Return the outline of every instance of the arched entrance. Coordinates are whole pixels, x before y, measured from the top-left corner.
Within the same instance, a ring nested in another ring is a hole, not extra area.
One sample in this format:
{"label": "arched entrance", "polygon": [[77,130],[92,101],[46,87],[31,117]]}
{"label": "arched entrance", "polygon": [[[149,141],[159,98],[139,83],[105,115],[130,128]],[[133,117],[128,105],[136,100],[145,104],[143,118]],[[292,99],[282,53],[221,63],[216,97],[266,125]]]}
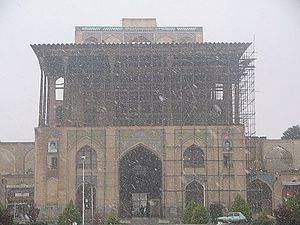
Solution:
{"label": "arched entrance", "polygon": [[272,191],[270,187],[265,183],[258,179],[256,179],[250,183],[247,189],[247,200],[251,207],[253,212],[256,213],[261,212],[264,208],[268,213],[272,213]]}
{"label": "arched entrance", "polygon": [[191,202],[200,203],[204,205],[204,190],[203,186],[199,183],[195,181],[194,181],[187,185],[185,192],[185,201],[186,205]]}
{"label": "arched entrance", "polygon": [[161,200],[162,178],[162,165],[161,161],[154,153],[142,146],[138,146],[124,155],[120,161],[119,167],[120,175],[120,193],[119,212],[121,217],[144,216],[160,216],[160,204]]}

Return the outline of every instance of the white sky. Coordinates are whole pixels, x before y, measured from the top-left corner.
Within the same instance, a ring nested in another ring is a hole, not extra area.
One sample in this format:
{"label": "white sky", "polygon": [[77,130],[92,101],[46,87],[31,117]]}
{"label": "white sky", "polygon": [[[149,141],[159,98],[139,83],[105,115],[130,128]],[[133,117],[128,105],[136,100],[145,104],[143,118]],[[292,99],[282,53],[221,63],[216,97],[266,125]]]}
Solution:
{"label": "white sky", "polygon": [[255,34],[255,46],[257,54],[256,69],[256,130],[258,136],[266,136],[270,138],[280,138],[283,131],[289,127],[300,123],[300,100],[299,96],[300,72],[300,0],[157,0],[84,0],[53,0],[49,1],[35,0],[0,0],[0,141],[34,141],[34,129],[37,125],[38,114],[39,84],[40,71],[37,59],[29,45],[35,43],[63,43],[74,42],[74,26],[79,25],[120,25],[122,17],[156,17],[159,26],[193,25],[204,26],[204,39],[208,42],[252,42]]}

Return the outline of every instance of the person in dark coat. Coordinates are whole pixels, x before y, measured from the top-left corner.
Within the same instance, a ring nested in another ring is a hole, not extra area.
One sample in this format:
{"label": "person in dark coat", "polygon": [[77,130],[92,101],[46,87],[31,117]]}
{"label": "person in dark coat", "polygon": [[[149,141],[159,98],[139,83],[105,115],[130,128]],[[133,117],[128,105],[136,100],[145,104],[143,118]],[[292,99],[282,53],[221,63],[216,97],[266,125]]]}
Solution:
{"label": "person in dark coat", "polygon": [[144,206],[142,204],[140,207],[140,214],[142,218],[144,215]]}

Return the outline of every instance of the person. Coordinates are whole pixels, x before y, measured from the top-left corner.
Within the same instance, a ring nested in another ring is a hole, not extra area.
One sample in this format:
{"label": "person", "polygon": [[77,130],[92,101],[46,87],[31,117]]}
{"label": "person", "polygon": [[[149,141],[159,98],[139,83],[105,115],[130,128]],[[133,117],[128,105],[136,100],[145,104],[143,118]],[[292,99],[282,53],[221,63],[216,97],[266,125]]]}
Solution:
{"label": "person", "polygon": [[144,215],[144,206],[142,204],[140,207],[140,214],[142,218]]}
{"label": "person", "polygon": [[147,201],[146,206],[146,217],[149,217],[150,215],[150,205],[149,201]]}
{"label": "person", "polygon": [[56,142],[52,141],[49,143],[49,147],[48,152],[57,152],[57,149]]}
{"label": "person", "polygon": [[224,143],[224,151],[228,151],[227,152],[231,151],[231,142],[229,140],[225,140]]}

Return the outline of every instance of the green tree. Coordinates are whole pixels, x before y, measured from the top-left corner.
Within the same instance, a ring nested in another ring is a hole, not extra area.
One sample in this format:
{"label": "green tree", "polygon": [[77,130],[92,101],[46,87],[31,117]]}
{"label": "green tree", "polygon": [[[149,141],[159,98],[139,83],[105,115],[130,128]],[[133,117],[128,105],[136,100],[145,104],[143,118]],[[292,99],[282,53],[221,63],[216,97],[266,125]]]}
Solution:
{"label": "green tree", "polygon": [[281,139],[300,139],[300,126],[298,125],[294,125],[296,126],[293,126],[289,128],[285,131],[284,131],[282,136]]}
{"label": "green tree", "polygon": [[192,214],[191,222],[195,224],[203,224],[208,223],[209,219],[209,215],[207,209],[201,204],[197,204],[197,206],[193,209]]}
{"label": "green tree", "polygon": [[223,205],[216,203],[214,203],[210,205],[209,210],[210,217],[212,221],[212,222],[216,223],[217,222],[217,218],[223,216]]}
{"label": "green tree", "polygon": [[72,225],[73,222],[77,222],[77,224],[79,224],[83,221],[82,220],[79,210],[74,206],[72,199],[66,206],[63,212],[59,216],[58,221],[58,225]]}
{"label": "green tree", "polygon": [[297,196],[292,196],[288,198],[286,204],[287,208],[289,208],[291,212],[290,219],[292,224],[300,224],[300,204],[296,197]]}
{"label": "green tree", "polygon": [[296,197],[296,196],[293,195],[293,196],[288,197],[286,202],[286,206],[290,209],[291,209],[291,210],[299,207],[299,203]]}
{"label": "green tree", "polygon": [[190,224],[191,222],[192,214],[193,210],[196,206],[196,203],[192,201],[193,202],[189,202],[188,205],[187,203],[184,209],[183,214],[182,222],[185,224]]}
{"label": "green tree", "polygon": [[260,221],[267,221],[268,219],[268,215],[266,211],[264,210],[263,210],[257,214],[257,220]]}
{"label": "green tree", "polygon": [[115,212],[111,212],[106,216],[105,220],[105,224],[109,225],[113,225],[120,224],[119,218],[118,217],[116,213]]}
{"label": "green tree", "polygon": [[252,212],[249,206],[246,201],[242,198],[240,194],[237,194],[231,207],[230,211],[235,212],[240,212],[245,216],[248,221],[252,219]]}

